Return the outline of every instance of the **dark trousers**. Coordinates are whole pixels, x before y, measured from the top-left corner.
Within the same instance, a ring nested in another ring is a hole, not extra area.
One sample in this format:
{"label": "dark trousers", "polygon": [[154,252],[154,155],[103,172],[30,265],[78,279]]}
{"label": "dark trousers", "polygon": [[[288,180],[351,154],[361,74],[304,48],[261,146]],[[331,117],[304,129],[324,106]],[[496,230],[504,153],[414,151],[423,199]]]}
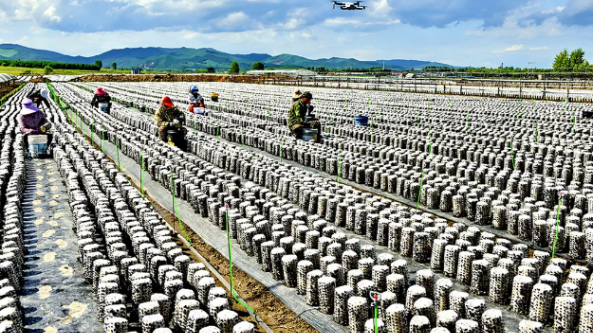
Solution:
{"label": "dark trousers", "polygon": [[42,97],[40,97],[35,100],[35,103],[38,108],[42,103],[49,109],[50,107],[48,100]]}

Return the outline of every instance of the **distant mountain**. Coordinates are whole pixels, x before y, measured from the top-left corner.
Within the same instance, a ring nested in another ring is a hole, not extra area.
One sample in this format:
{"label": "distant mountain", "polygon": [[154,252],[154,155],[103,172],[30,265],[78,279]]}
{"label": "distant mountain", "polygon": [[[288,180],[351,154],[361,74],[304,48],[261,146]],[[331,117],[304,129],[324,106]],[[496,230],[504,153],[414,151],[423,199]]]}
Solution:
{"label": "distant mountain", "polygon": [[112,62],[116,62],[119,68],[136,68],[160,70],[191,71],[212,67],[218,70],[227,70],[233,61],[237,61],[242,69],[250,69],[254,62],[263,62],[266,68],[297,68],[320,67],[337,69],[350,68],[356,68],[385,67],[386,69],[403,70],[414,68],[419,69],[429,66],[449,66],[445,64],[427,61],[394,59],[390,60],[362,61],[351,58],[340,58],[336,57],[317,59],[310,59],[300,56],[288,54],[282,54],[275,56],[257,53],[245,54],[230,54],[210,48],[162,48],[156,47],[115,49],[92,57],[72,56],[50,51],[33,49],[14,44],[0,44],[0,59],[15,60],[24,60],[65,62],[90,64],[101,59],[104,67],[109,67]]}
{"label": "distant mountain", "polygon": [[231,56],[233,56],[242,59],[254,62],[261,62],[267,59],[272,57],[271,55],[267,54],[252,53],[250,54],[235,54]]}
{"label": "distant mountain", "polygon": [[83,57],[73,57],[50,51],[33,49],[14,44],[0,44],[0,59],[20,60],[41,61],[69,62],[76,63],[90,63]]}

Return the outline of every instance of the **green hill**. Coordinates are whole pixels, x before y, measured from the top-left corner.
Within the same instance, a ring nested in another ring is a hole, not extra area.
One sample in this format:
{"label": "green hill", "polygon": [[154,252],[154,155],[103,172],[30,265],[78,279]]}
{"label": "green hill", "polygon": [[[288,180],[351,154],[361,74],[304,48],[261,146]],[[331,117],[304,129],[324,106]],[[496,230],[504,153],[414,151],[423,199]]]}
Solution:
{"label": "green hill", "polygon": [[156,47],[115,49],[95,56],[87,57],[66,55],[50,51],[33,49],[14,44],[0,44],[0,59],[15,60],[40,60],[60,62],[93,64],[96,60],[102,60],[104,67],[109,67],[112,62],[116,62],[119,68],[141,68],[147,70],[195,71],[212,67],[220,71],[228,70],[233,61],[237,61],[243,71],[251,68],[252,64],[257,61],[262,61],[267,68],[297,68],[322,67],[336,69],[382,67],[398,70],[403,70],[412,68],[419,69],[428,66],[448,66],[443,64],[427,61],[392,59],[394,60],[361,61],[351,58],[340,58],[336,57],[317,59],[309,59],[298,55],[282,54],[275,56],[257,53],[247,54],[230,54],[210,48],[160,48]]}

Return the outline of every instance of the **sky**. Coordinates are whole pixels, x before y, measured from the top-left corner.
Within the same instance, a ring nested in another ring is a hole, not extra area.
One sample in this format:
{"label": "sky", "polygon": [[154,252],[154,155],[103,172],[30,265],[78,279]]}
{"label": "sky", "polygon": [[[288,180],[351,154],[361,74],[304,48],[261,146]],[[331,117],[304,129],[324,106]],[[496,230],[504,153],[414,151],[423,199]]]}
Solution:
{"label": "sky", "polygon": [[344,11],[332,8],[332,2],[327,0],[0,0],[0,43],[16,43],[24,46],[55,51],[71,55],[93,56],[109,50],[130,47],[209,47],[229,53],[267,53],[274,55],[289,53],[315,59],[332,57],[355,58],[360,60],[407,59],[435,61],[457,66],[483,66],[550,67],[556,54],[566,48],[570,50],[580,47],[587,52],[586,58],[593,63],[593,0],[369,0],[362,3],[368,9],[360,11]]}

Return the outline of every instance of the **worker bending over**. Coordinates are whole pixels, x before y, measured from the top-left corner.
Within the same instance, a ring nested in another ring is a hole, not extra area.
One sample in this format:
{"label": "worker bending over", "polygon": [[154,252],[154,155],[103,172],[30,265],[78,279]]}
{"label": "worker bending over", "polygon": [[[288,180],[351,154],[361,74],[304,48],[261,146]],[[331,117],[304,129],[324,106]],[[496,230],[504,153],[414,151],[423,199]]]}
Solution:
{"label": "worker bending over", "polygon": [[26,98],[32,100],[35,104],[37,108],[43,103],[46,106],[49,110],[50,106],[48,100],[49,95],[48,91],[44,89],[40,90],[39,89],[35,89],[30,93],[26,96]]}
{"label": "worker bending over", "polygon": [[168,96],[165,96],[161,101],[161,105],[155,114],[154,118],[157,126],[158,126],[158,135],[162,141],[167,142],[168,140],[168,136],[167,131],[170,129],[175,129],[180,130],[184,138],[187,133],[187,129],[182,126],[185,121],[184,113],[176,107]]}
{"label": "worker bending over", "polygon": [[30,99],[25,99],[22,104],[22,108],[17,118],[21,132],[23,134],[24,146],[28,148],[28,136],[32,134],[48,134],[48,143],[51,143],[53,136],[48,132],[51,128],[51,123],[47,119],[44,113],[38,109]]}
{"label": "worker bending over", "polygon": [[321,126],[319,120],[312,115],[314,107],[310,105],[311,99],[313,98],[311,92],[304,92],[296,102],[292,106],[289,112],[288,122],[288,126],[294,136],[298,139],[303,139],[303,129],[318,129],[317,142],[319,142],[321,137],[320,133],[321,131]]}
{"label": "worker bending over", "polygon": [[199,93],[199,90],[197,86],[192,86],[190,89],[190,93],[188,110],[193,113],[196,113],[195,108],[205,108],[204,99]]}
{"label": "worker bending over", "polygon": [[110,96],[102,87],[98,87],[94,92],[94,96],[91,102],[91,106],[96,107],[98,107],[101,111],[109,114],[112,105]]}

